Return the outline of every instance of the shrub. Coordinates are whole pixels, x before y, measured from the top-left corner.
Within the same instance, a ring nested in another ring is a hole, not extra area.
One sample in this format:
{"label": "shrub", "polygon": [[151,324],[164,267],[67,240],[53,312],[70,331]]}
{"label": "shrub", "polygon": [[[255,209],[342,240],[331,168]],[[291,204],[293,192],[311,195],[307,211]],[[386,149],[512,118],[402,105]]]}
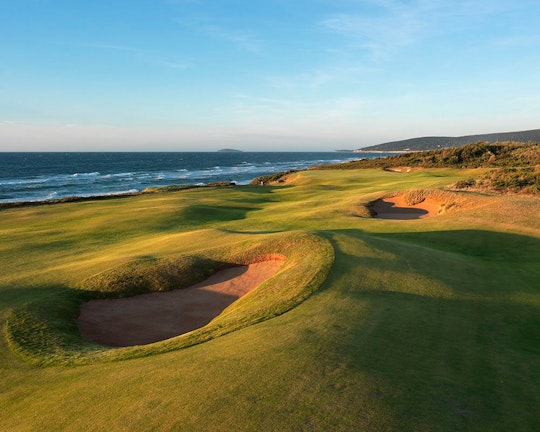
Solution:
{"label": "shrub", "polygon": [[476,184],[476,179],[475,179],[471,177],[470,178],[458,181],[455,185],[456,188],[461,189],[475,186]]}
{"label": "shrub", "polygon": [[250,182],[250,185],[268,185],[272,183],[282,183],[286,180],[286,176],[295,172],[297,172],[293,170],[287,170],[289,171],[280,172],[261,176],[257,177]]}
{"label": "shrub", "polygon": [[520,166],[540,165],[540,145],[536,143],[525,143],[507,142],[490,144],[485,142],[478,142],[469,144],[461,147],[402,154],[385,158],[367,159],[332,165],[324,165],[315,167],[311,169],[348,169],[371,168],[388,168],[400,166],[405,166],[429,168],[455,167],[464,168]]}

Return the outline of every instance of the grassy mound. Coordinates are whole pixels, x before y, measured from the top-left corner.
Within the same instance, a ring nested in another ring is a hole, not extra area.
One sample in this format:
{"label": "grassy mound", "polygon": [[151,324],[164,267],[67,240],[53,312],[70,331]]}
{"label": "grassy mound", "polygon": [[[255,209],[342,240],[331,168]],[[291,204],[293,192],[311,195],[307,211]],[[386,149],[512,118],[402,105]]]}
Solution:
{"label": "grassy mound", "polygon": [[[32,302],[12,311],[6,322],[6,334],[12,349],[29,361],[40,365],[86,363],[98,360],[117,360],[150,355],[178,349],[197,344],[282,314],[301,302],[323,283],[333,262],[332,246],[326,241],[310,233],[268,234],[261,239],[236,244],[234,248],[206,250],[195,256],[183,256],[137,260],[90,277],[80,283],[78,289],[66,290],[36,302]],[[149,345],[117,349],[109,349],[84,340],[80,336],[75,322],[82,303],[95,298],[117,298],[155,291],[164,291],[183,288],[203,280],[216,271],[234,265],[263,261],[277,255],[287,257],[283,269],[253,292],[234,303],[225,310],[207,326],[177,337]]]}
{"label": "grassy mound", "polygon": [[186,287],[203,280],[226,265],[200,256],[183,256],[179,257],[171,257],[158,259],[153,257],[143,258],[93,276],[85,280],[80,284],[79,289],[93,293],[107,293],[115,297],[122,296],[130,296],[155,291],[166,291]]}
{"label": "grassy mound", "polygon": [[450,191],[429,189],[417,189],[405,191],[402,196],[407,205],[414,205],[422,203],[424,200],[429,199],[433,200],[439,203],[440,207],[437,214],[442,214],[451,211],[475,207],[481,204],[482,198],[463,194]]}

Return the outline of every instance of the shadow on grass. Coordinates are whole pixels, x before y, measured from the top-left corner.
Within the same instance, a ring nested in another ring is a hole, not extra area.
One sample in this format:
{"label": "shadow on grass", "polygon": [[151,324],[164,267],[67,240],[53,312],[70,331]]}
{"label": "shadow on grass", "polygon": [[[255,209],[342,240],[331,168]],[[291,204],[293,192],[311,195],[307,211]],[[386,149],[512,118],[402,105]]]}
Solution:
{"label": "shadow on grass", "polygon": [[195,204],[180,209],[173,214],[159,219],[157,223],[153,226],[154,230],[159,231],[167,231],[179,228],[192,228],[196,226],[202,228],[215,223],[225,222],[245,219],[248,213],[253,211],[260,210],[260,207],[244,206],[239,206],[235,207],[231,206]]}
{"label": "shadow on grass", "polygon": [[31,301],[38,301],[49,297],[58,295],[70,291],[70,287],[60,284],[55,285],[48,285],[32,287],[16,287],[0,288],[0,307],[13,307],[22,305]]}
{"label": "shadow on grass", "polygon": [[243,234],[258,235],[271,234],[275,234],[285,232],[282,230],[270,230],[250,231],[244,231],[228,229],[220,228],[216,230],[226,233],[233,234]]}
{"label": "shadow on grass", "polygon": [[419,219],[425,216],[429,213],[427,210],[419,208],[402,207],[396,206],[396,204],[392,202],[388,202],[383,200],[377,200],[372,207],[375,213],[375,217],[381,219],[406,220],[415,219]]}
{"label": "shadow on grass", "polygon": [[[242,193],[242,197],[236,202],[255,204],[262,204],[272,202],[277,202],[281,200],[275,195],[275,192],[292,188],[293,186],[289,185],[277,186],[260,186],[246,185],[244,186],[238,186],[239,189]],[[232,200],[232,196],[228,198]]]}
{"label": "shadow on grass", "polygon": [[[329,237],[337,253],[349,255],[367,270],[384,271],[388,277],[392,274],[399,279],[399,274],[408,275],[408,279],[404,277],[404,281],[430,279],[437,282],[432,285],[438,288],[442,287],[454,295],[486,296],[491,297],[540,293],[540,268],[537,264],[540,260],[540,239],[523,235],[477,230],[470,230],[369,234],[364,233],[359,230],[342,230],[334,232],[334,237],[341,235],[361,241],[353,250],[344,250],[336,240]],[[380,285],[381,289],[399,292],[414,292],[414,283],[407,286],[397,282],[392,285],[387,282]],[[350,270],[342,269],[339,274],[345,274]],[[338,259],[335,267],[340,268]]]}
{"label": "shadow on grass", "polygon": [[[414,431],[419,430],[432,430],[433,425],[440,425],[442,430],[479,431],[538,430],[540,420],[535,412],[540,400],[540,319],[538,307],[489,301],[433,298],[395,292],[364,292],[356,298],[355,303],[368,305],[368,309],[351,307],[337,316],[332,324],[332,335],[326,339],[325,350],[330,353],[339,353],[339,360],[347,364],[348,369],[372,377],[382,390],[373,395],[376,401],[392,408],[394,426],[388,430]],[[419,428],[419,424],[431,425],[427,429]]]}
{"label": "shadow on grass", "polygon": [[[532,295],[540,293],[539,275],[513,273],[516,264],[525,260],[532,264],[539,261],[540,241],[526,236],[486,231],[458,231],[369,235],[357,230],[334,231],[333,245],[336,252],[336,263],[325,286],[326,297],[324,331],[306,331],[305,338],[336,363],[345,364],[352,376],[367,375],[376,383],[371,398],[374,405],[384,405],[393,411],[388,430],[412,431],[421,430],[499,431],[514,430],[540,430],[540,420],[535,409],[540,403],[540,311]],[[355,400],[354,383],[341,383],[344,398]],[[443,284],[449,291],[443,296],[433,295],[430,284]],[[497,260],[490,262],[493,256],[510,260],[504,266]],[[505,252],[492,251],[506,245]],[[501,276],[509,272],[508,280]]]}
{"label": "shadow on grass", "polygon": [[377,234],[377,237],[386,238],[392,241],[406,242],[442,251],[461,254],[468,257],[494,261],[501,261],[506,263],[527,261],[540,262],[540,242],[538,238],[521,235],[484,230],[457,230],[451,231],[408,232],[389,234]]}

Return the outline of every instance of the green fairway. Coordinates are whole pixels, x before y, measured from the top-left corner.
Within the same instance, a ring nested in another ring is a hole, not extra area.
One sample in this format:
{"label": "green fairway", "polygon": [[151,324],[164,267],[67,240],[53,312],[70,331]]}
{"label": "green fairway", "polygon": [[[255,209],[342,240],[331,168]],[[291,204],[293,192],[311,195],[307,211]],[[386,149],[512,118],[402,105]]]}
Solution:
{"label": "green fairway", "polygon": [[[370,217],[366,204],[395,192],[414,189],[439,189],[485,171],[437,168],[401,173],[373,169],[305,171],[293,174],[282,186],[244,186],[143,194],[127,198],[24,207],[0,210],[0,326],[0,431],[110,430],[168,431],[539,431],[540,424],[540,198],[526,195],[486,195],[461,191],[468,205],[431,218],[412,220],[386,220]],[[91,298],[118,296],[186,286],[227,265],[248,263],[274,254],[287,257],[278,274],[228,308],[208,326],[185,335],[144,346],[110,349],[82,340],[75,322],[81,302]]]}

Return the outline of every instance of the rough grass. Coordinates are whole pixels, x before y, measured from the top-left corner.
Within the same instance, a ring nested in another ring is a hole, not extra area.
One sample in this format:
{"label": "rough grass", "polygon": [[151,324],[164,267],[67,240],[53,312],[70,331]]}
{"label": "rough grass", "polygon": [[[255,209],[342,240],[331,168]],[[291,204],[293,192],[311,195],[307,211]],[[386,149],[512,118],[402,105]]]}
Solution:
{"label": "rough grass", "polygon": [[[530,196],[464,194],[482,204],[421,220],[397,221],[354,217],[355,209],[385,194],[415,190],[438,190],[465,178],[482,176],[485,170],[428,169],[402,174],[370,169],[298,172],[281,187],[241,187],[148,194],[128,198],[9,209],[0,212],[0,247],[3,269],[0,273],[0,319],[4,332],[0,342],[0,430],[154,430],[241,431],[264,430],[333,431],[540,431],[537,408],[540,404],[540,224],[540,199]],[[113,350],[82,343],[73,324],[82,296],[112,295],[97,291],[102,287],[119,294],[133,285],[122,285],[123,276],[141,275],[140,290],[157,289],[181,278],[174,265],[184,262],[216,264],[242,262],[269,253],[283,253],[288,261],[276,276],[224,312],[207,341],[187,347],[181,337],[143,347]],[[26,359],[11,349],[6,338],[14,333]],[[322,286],[319,260],[329,263],[335,259]]]}
{"label": "rough grass", "polygon": [[455,187],[459,189],[463,189],[480,190],[498,192],[518,192],[532,194],[536,194],[540,193],[540,165],[535,165],[537,166],[501,168],[490,171],[478,178],[470,178],[456,182]]}
{"label": "rough grass", "polygon": [[378,168],[393,172],[408,173],[424,168],[488,168],[492,169],[482,175],[460,180],[453,186],[458,189],[469,189],[493,192],[535,194],[540,193],[540,145],[536,143],[528,143],[510,142],[496,143],[478,142],[459,147],[436,150],[411,152],[394,156],[382,158],[366,159],[331,165],[324,165],[310,168],[319,170],[332,169],[355,169]]}
{"label": "rough grass", "polygon": [[527,143],[509,142],[495,143],[479,142],[468,144],[464,146],[434,150],[413,152],[382,158],[366,159],[330,165],[317,166],[311,169],[348,169],[371,168],[413,167],[430,168],[449,168],[453,167],[464,168],[516,167],[527,166],[534,166],[540,164],[540,145],[536,143]]}

